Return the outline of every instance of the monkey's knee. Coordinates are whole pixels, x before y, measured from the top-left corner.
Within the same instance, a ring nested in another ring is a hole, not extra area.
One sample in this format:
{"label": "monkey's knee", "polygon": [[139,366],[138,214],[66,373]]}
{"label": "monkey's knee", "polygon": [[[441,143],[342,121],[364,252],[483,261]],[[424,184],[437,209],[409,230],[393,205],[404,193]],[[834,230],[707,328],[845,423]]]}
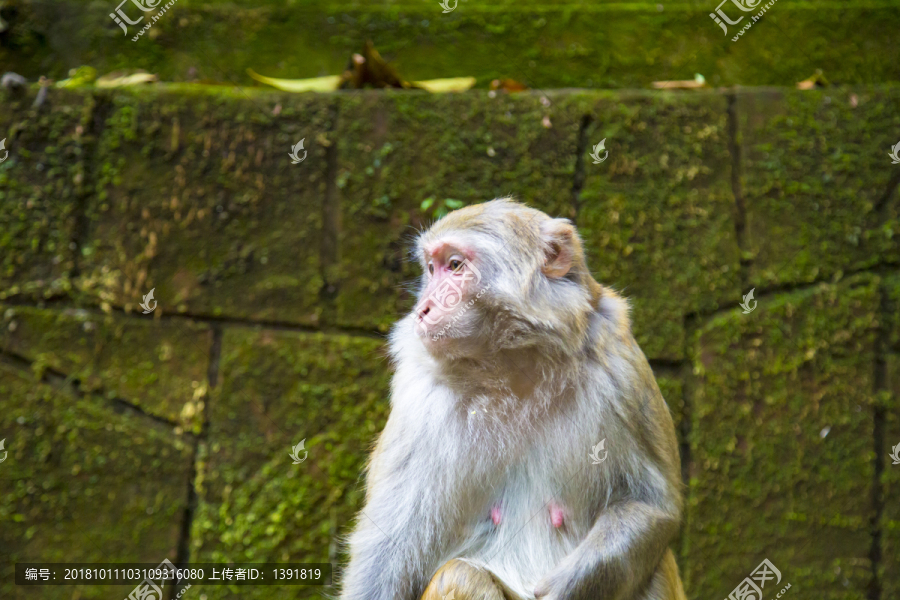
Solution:
{"label": "monkey's knee", "polygon": [[506,600],[502,590],[489,572],[458,559],[450,560],[436,572],[420,600]]}

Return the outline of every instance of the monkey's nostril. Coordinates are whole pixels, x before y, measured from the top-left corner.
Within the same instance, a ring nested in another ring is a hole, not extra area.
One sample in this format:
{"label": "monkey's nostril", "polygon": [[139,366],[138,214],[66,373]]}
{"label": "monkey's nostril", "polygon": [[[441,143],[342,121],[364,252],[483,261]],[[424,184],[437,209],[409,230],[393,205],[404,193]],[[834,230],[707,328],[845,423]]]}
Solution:
{"label": "monkey's nostril", "polygon": [[430,309],[430,307],[425,307],[424,309],[420,311],[420,315],[423,317],[427,315],[429,313]]}

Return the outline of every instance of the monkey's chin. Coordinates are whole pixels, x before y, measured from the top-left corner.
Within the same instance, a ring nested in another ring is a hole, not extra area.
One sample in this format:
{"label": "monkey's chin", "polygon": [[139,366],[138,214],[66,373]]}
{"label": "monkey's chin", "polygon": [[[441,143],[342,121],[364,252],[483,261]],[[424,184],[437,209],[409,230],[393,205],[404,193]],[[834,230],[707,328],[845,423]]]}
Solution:
{"label": "monkey's chin", "polygon": [[436,347],[444,347],[450,345],[454,342],[455,339],[445,334],[436,333],[428,331],[420,331],[419,336],[427,348]]}
{"label": "monkey's chin", "polygon": [[430,330],[417,327],[416,332],[428,352],[434,355],[445,355],[452,353],[453,349],[460,345],[464,340],[455,336],[450,335],[440,329]]}
{"label": "monkey's chin", "polygon": [[443,361],[453,361],[466,358],[470,359],[482,354],[477,338],[457,335],[448,335],[424,334],[422,337],[422,342],[425,349],[433,358]]}

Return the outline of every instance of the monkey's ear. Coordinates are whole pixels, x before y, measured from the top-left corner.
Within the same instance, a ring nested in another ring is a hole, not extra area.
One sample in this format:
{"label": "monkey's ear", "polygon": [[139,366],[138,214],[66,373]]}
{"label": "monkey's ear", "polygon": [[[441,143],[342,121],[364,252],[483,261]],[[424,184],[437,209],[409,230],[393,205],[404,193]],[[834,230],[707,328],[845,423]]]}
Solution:
{"label": "monkey's ear", "polygon": [[553,219],[540,224],[541,237],[545,245],[545,261],[541,271],[547,276],[553,278],[559,278],[565,276],[571,269],[573,265],[578,243],[574,227],[568,219]]}

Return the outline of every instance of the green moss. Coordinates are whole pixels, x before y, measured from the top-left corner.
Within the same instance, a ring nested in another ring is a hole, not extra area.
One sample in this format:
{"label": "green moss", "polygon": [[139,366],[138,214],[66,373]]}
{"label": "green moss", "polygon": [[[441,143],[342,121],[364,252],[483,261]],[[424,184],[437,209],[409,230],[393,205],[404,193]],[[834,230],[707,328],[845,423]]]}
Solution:
{"label": "green moss", "polygon": [[[328,324],[384,330],[412,304],[409,290],[418,273],[405,254],[416,231],[430,221],[420,202],[430,197],[471,203],[510,193],[553,214],[577,219],[596,278],[622,291],[633,303],[636,336],[649,357],[679,359],[683,354],[683,315],[709,311],[741,297],[726,128],[726,102],[721,94],[548,93],[486,98],[482,92],[440,96],[417,93],[302,95],[241,91],[213,86],[177,85],[96,95],[103,134],[92,162],[86,223],[77,289],[88,303],[109,303],[132,311],[148,289],[155,288],[160,310],[315,325]],[[808,279],[896,259],[896,202],[875,207],[890,177],[864,142],[849,139],[810,159],[803,158],[835,133],[816,124],[820,119],[860,136],[876,128],[883,143],[893,119],[887,108],[897,89],[859,90],[856,109],[815,109],[848,102],[850,92],[835,92],[834,102],[817,92],[787,94],[791,104],[772,111],[767,92],[741,93],[737,109],[742,118],[747,258],[751,264],[749,285]],[[575,207],[572,191],[579,129],[586,115],[592,118],[586,137],[591,146],[606,137],[610,158],[599,166],[584,155],[584,185]],[[289,165],[288,149],[303,138],[310,155],[301,165]],[[832,162],[832,174],[814,175],[817,161]],[[768,133],[785,137],[783,145],[762,141]]]}
{"label": "green moss", "polygon": [[[756,311],[707,314],[740,300],[741,292],[726,129],[726,100],[721,93],[671,94],[556,91],[489,98],[483,91],[447,96],[375,92],[303,95],[182,84],[116,91],[53,89],[42,111],[29,108],[35,90],[0,115],[11,157],[0,169],[0,297],[29,301],[63,296],[65,310],[5,305],[0,313],[0,348],[78,379],[86,391],[101,389],[175,422],[199,407],[210,341],[206,326],[157,316],[172,312],[254,322],[384,330],[413,303],[406,286],[418,276],[405,254],[410,238],[434,216],[422,200],[477,202],[509,193],[552,214],[576,219],[596,278],[622,291],[632,301],[635,332],[649,357],[691,360],[695,381],[683,382],[674,370],[658,378],[677,424],[690,409],[692,471],[682,566],[691,597],[724,597],[764,556],[776,563],[799,597],[863,598],[868,584],[875,402],[885,407],[885,454],[900,441],[897,418],[900,293],[897,276],[843,278],[842,272],[896,264],[897,202],[878,203],[892,174],[886,153],[898,124],[891,110],[900,92],[892,87],[804,92],[741,91],[738,95],[749,287],[758,287]],[[387,413],[388,369],[378,340],[226,327],[218,386],[209,402],[209,441],[201,449],[196,483],[200,498],[192,535],[194,560],[344,560],[335,545],[363,500],[358,474]],[[107,398],[72,399],[17,375],[0,375],[0,396],[26,408],[0,411],[1,432],[16,468],[13,493],[0,499],[1,546],[24,558],[63,557],[75,543],[98,540],[96,560],[129,558],[134,547],[152,547],[143,560],[158,561],[174,547],[173,524],[137,520],[140,512],[165,506],[174,523],[186,497],[180,437],[111,411]],[[889,560],[900,547],[897,511],[886,500],[882,523],[884,596],[900,591]],[[578,141],[585,115],[593,119],[585,135],[591,147],[605,137],[610,158],[597,166],[584,158],[584,187],[575,202]],[[885,327],[888,390],[874,396],[877,325]],[[160,306],[145,320],[97,309],[118,306],[131,313],[151,287]],[[792,292],[760,293],[768,287],[826,278],[832,282]],[[145,480],[101,462],[114,453],[118,463],[148,467]],[[292,466],[289,448],[305,437],[309,459]],[[896,471],[885,459],[885,498],[896,497]],[[292,166],[287,151],[303,137],[308,157]],[[238,595],[224,588],[209,588],[210,599]],[[685,314],[699,329],[686,340]],[[264,599],[275,588],[260,588],[251,592]],[[99,505],[105,514],[79,517]],[[295,589],[298,598],[319,592]]]}
{"label": "green moss", "polygon": [[26,307],[7,307],[0,305],[0,349],[14,353],[36,364],[35,369],[50,368],[78,382],[82,391],[103,391],[111,398],[120,399],[136,405],[149,414],[163,417],[188,429],[198,430],[205,391],[210,339],[209,331],[204,326],[169,321],[159,322],[148,316],[141,320],[79,310],[56,312]]}
{"label": "green moss", "polygon": [[[197,485],[200,501],[192,533],[194,561],[338,562],[338,536],[345,535],[363,501],[361,474],[369,449],[385,423],[388,407],[388,371],[381,344],[374,340],[317,334],[297,334],[228,329],[224,335],[221,362],[222,382],[211,403],[209,437],[200,456]],[[293,465],[290,449],[304,439],[308,459]],[[255,598],[271,598],[269,588],[241,588],[241,592]],[[211,598],[232,597],[225,588],[211,587],[201,590]],[[290,592],[308,598],[316,590],[298,588]]]}
{"label": "green moss", "polygon": [[883,587],[882,594],[884,598],[900,597],[900,573],[893,567],[896,561],[895,557],[900,556],[900,505],[895,500],[900,492],[900,467],[891,457],[894,447],[900,444],[900,276],[896,276],[884,280],[884,292],[887,300],[886,305],[888,314],[884,324],[887,342],[885,368],[885,389],[879,398],[883,412],[884,439],[881,457],[884,461],[884,469],[882,475],[882,491],[883,511],[880,524],[882,549],[882,559],[879,571],[879,577]]}
{"label": "green moss", "polygon": [[695,597],[724,597],[766,556],[790,582],[804,581],[801,597],[864,598],[871,573],[868,560],[870,504],[873,475],[872,448],[873,424],[873,363],[879,301],[878,278],[862,275],[831,286],[823,284],[807,290],[759,299],[757,309],[746,316],[736,309],[704,323],[692,339],[692,359],[696,380],[692,385],[691,477],[688,513],[688,588]]}
{"label": "green moss", "polygon": [[71,288],[70,277],[75,264],[74,239],[79,204],[89,177],[85,160],[85,148],[91,142],[88,125],[95,101],[89,93],[55,90],[41,110],[32,108],[33,93],[20,98],[9,98],[2,100],[3,109],[0,113],[0,139],[4,139],[8,156],[0,165],[0,300],[18,295],[45,297],[64,293]]}
{"label": "green moss", "polygon": [[[8,455],[2,466],[3,492],[0,496],[0,547],[5,558],[0,565],[0,595],[5,598],[35,597],[24,588],[13,585],[13,565],[17,562],[151,562],[157,564],[164,558],[174,559],[185,501],[192,452],[183,439],[146,417],[111,412],[104,400],[93,396],[78,398],[37,382],[28,375],[0,366],[0,395],[3,399],[0,426]],[[98,599],[127,595],[129,588],[103,586],[41,587],[40,597],[57,600],[73,598]]]}
{"label": "green moss", "polygon": [[750,287],[826,279],[839,272],[862,269],[900,258],[900,205],[895,201],[881,203],[893,172],[888,154],[900,127],[900,117],[895,109],[900,101],[900,90],[891,87],[799,92],[791,91],[742,93],[738,97],[744,159],[742,180],[747,214],[746,244],[751,262]]}
{"label": "green moss", "polygon": [[452,13],[442,14],[437,2],[246,2],[234,3],[178,1],[140,40],[130,41],[140,27],[131,26],[127,35],[107,16],[111,9],[73,0],[65,2],[15,2],[5,15],[10,23],[9,43],[0,48],[0,62],[35,79],[41,73],[60,79],[72,68],[88,63],[102,73],[121,68],[145,68],[167,80],[184,81],[192,76],[252,86],[246,67],[273,76],[299,78],[340,73],[365,39],[369,37],[409,80],[471,75],[484,87],[495,77],[514,77],[538,88],[583,87],[613,88],[646,87],[653,80],[691,78],[695,72],[703,73],[712,85],[791,85],[821,67],[832,81],[847,83],[875,83],[898,80],[895,62],[881,58],[896,55],[894,36],[900,18],[892,1],[779,3],[736,44],[730,40],[738,26],[725,35],[708,16],[715,4],[700,0],[671,3],[643,2],[515,2],[461,1]]}
{"label": "green moss", "polygon": [[896,352],[900,352],[900,276],[895,275],[885,278],[884,285],[885,303],[884,307],[885,311],[885,321],[883,325],[885,331],[886,337],[887,350]]}
{"label": "green moss", "polygon": [[341,258],[337,274],[339,290],[330,319],[339,324],[385,329],[412,305],[409,289],[419,275],[419,267],[407,257],[416,233],[430,224],[430,213],[421,209],[422,202],[429,197],[449,198],[472,204],[508,195],[555,215],[572,216],[570,196],[580,115],[565,96],[550,94],[550,106],[544,106],[536,95],[502,96],[492,99],[480,92],[459,95],[395,94],[370,93],[342,98],[337,138],[339,142],[338,186],[342,204]]}
{"label": "green moss", "polygon": [[900,444],[900,353],[892,353],[887,356],[886,365],[888,376],[888,388],[882,399],[884,411],[884,443],[881,451],[885,466],[882,476],[883,493],[881,497],[884,504],[880,522],[882,554],[882,560],[878,574],[883,587],[883,597],[891,598],[900,596],[900,573],[894,568],[895,558],[900,555],[900,506],[894,501],[900,493],[900,467],[891,455],[900,455],[900,452],[894,453],[893,448]]}
{"label": "green moss", "polygon": [[596,165],[587,153],[584,157],[585,182],[577,221],[588,253],[588,263],[598,280],[619,290],[632,302],[634,331],[646,355],[656,358],[682,358],[684,345],[683,318],[686,314],[716,309],[720,303],[736,301],[740,297],[739,256],[732,217],[733,200],[729,180],[730,168],[727,142],[725,98],[721,95],[640,94],[627,96],[599,97],[592,109],[594,124],[587,134],[591,148],[606,139],[607,160]]}
{"label": "green moss", "polygon": [[[160,311],[252,318],[263,320],[314,323],[318,320],[317,296],[322,284],[318,270],[321,211],[328,140],[328,102],[319,97],[270,94],[255,97],[193,88],[170,92],[121,93],[114,95],[97,156],[100,172],[88,210],[89,238],[80,289],[87,295],[136,311],[143,295],[154,287]],[[292,166],[289,151],[303,138],[309,155],[304,162]]]}

